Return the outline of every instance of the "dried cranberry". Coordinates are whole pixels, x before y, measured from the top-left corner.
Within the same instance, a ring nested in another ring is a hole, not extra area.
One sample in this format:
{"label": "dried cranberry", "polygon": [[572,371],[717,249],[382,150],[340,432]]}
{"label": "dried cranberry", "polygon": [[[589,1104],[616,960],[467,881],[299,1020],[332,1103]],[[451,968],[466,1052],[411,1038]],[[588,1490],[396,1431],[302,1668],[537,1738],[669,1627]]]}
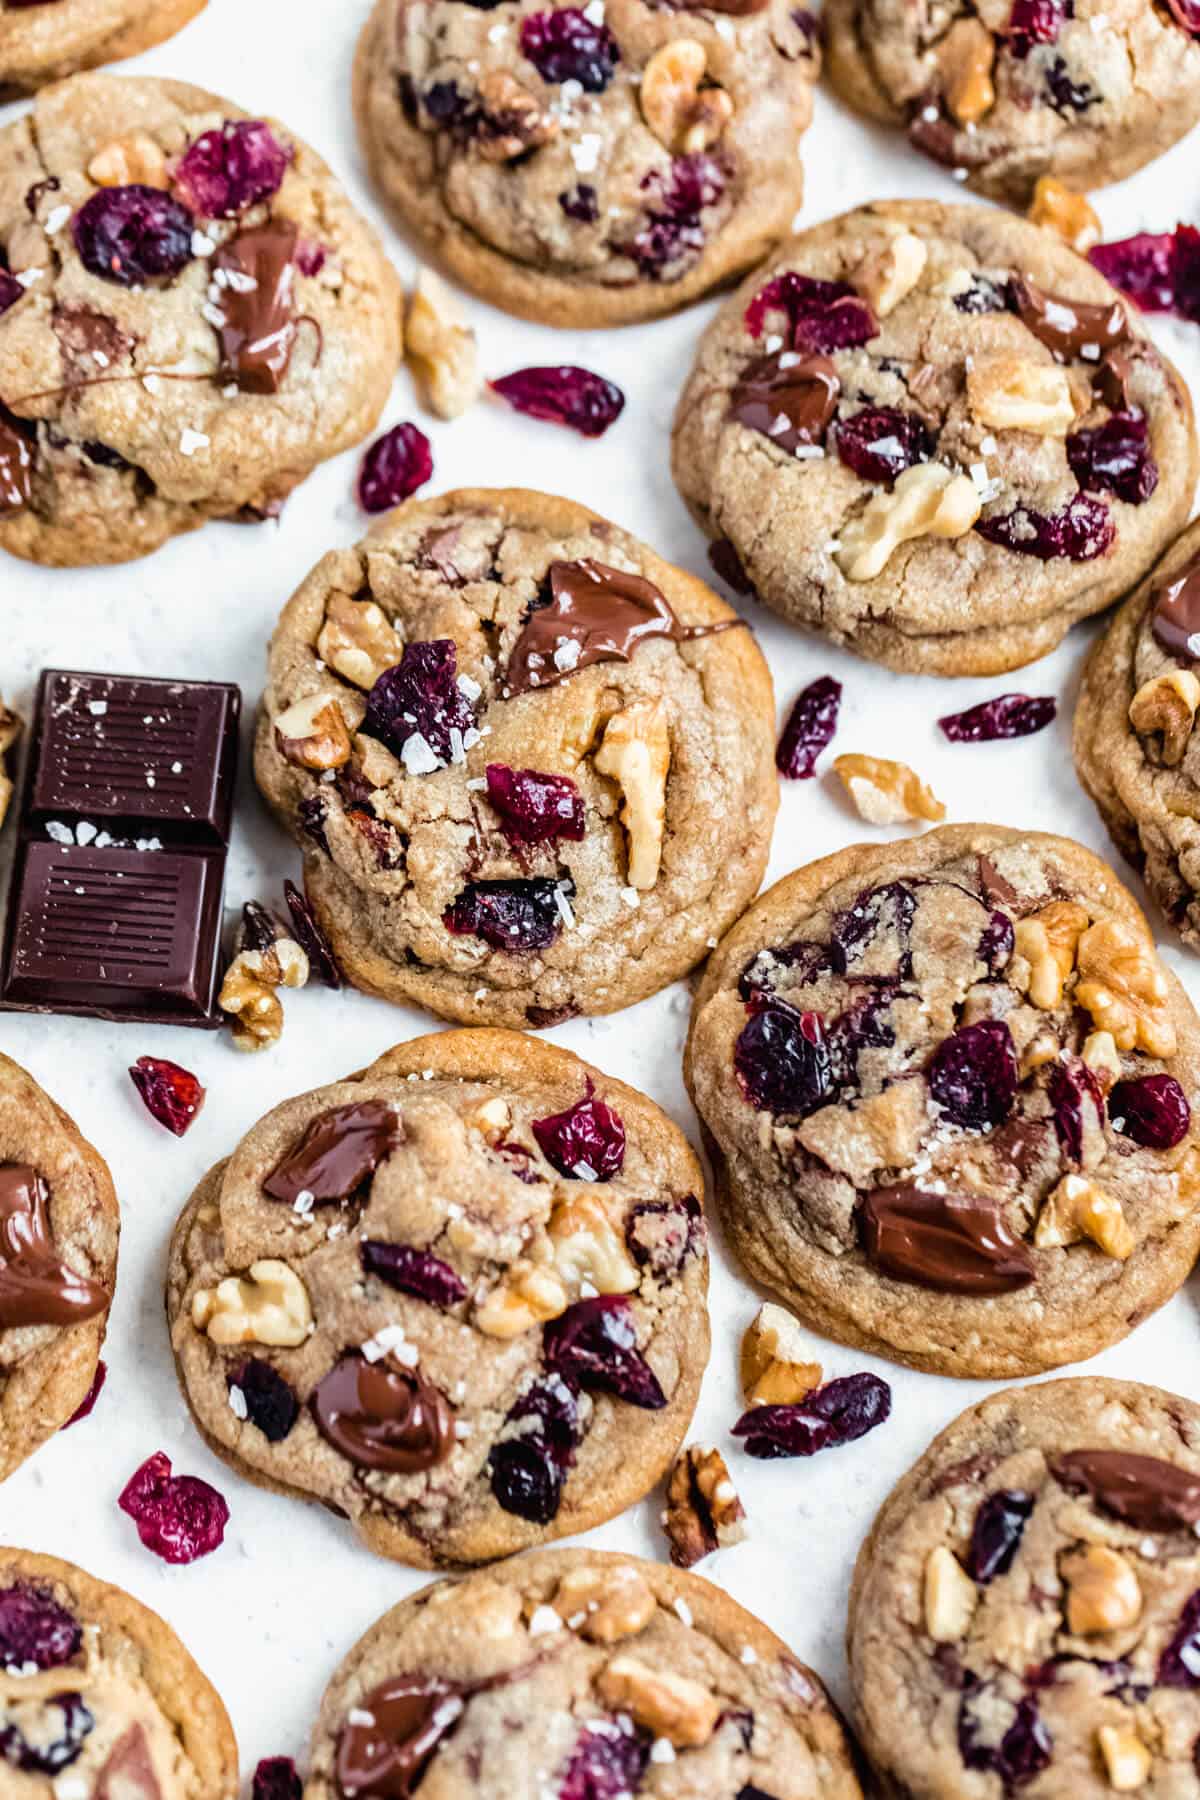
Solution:
{"label": "dried cranberry", "polygon": [[553,1373],[532,1385],[508,1413],[504,1427],[513,1427],[513,1435],[499,1437],[489,1455],[489,1475],[493,1495],[504,1511],[542,1525],[556,1517],[561,1501],[562,1488],[583,1433],[576,1386],[559,1374]]}
{"label": "dried cranberry", "polygon": [[762,336],[768,313],[779,312],[786,315],[791,349],[815,352],[839,351],[865,344],[878,334],[878,325],[871,310],[848,283],[817,280],[789,270],[767,282],[752,299],[743,318],[747,332],[756,339]]}
{"label": "dried cranberry", "polygon": [[197,1477],[172,1475],[170,1459],[161,1450],[146,1460],[131,1477],[118,1499],[119,1507],[134,1520],[141,1543],[169,1564],[187,1564],[216,1550],[222,1542],[229,1512],[223,1497],[210,1484]]}
{"label": "dried cranberry", "polygon": [[625,395],[614,383],[587,369],[573,365],[529,367],[493,381],[488,385],[517,411],[538,419],[567,426],[588,438],[599,438],[618,419],[625,405]]}
{"label": "dried cranberry", "polygon": [[1026,1697],[1015,1706],[1013,1720],[998,1741],[986,1742],[985,1731],[989,1734],[997,1698],[990,1684],[980,1684],[969,1690],[961,1702],[958,1725],[959,1750],[966,1767],[995,1772],[1009,1791],[1023,1785],[1047,1767],[1052,1757],[1053,1739],[1041,1719],[1034,1699]]}
{"label": "dried cranberry", "polygon": [[957,311],[972,316],[1015,310],[1015,297],[1012,284],[1008,282],[1001,283],[981,274],[976,274],[971,279],[970,285],[954,297],[954,306]]}
{"label": "dried cranberry", "polygon": [[911,972],[910,934],[916,910],[916,899],[911,889],[901,882],[894,882],[860,894],[853,905],[835,918],[831,932],[829,952],[832,967],[839,974],[848,974],[881,934],[894,935],[898,941],[899,953],[897,965],[891,973],[904,980]]}
{"label": "dried cranberry", "polygon": [[1017,1090],[1019,1069],[1010,1027],[1003,1020],[985,1020],[956,1030],[938,1047],[930,1066],[928,1078],[932,1098],[951,1122],[965,1128],[980,1129],[997,1127],[1008,1118]]}
{"label": "dried cranberry", "polygon": [[281,1756],[261,1759],[256,1766],[253,1777],[251,1800],[301,1800],[302,1784],[294,1762],[291,1758]]}
{"label": "dried cranberry", "polygon": [[[79,1693],[62,1693],[45,1700],[43,1704],[45,1719],[39,1722],[37,1743],[31,1743],[15,1723],[6,1725],[0,1722],[0,1757],[20,1770],[53,1776],[74,1763],[82,1754],[85,1741],[96,1725],[94,1717]],[[59,1715],[56,1725],[49,1716],[52,1710]]]}
{"label": "dried cranberry", "polygon": [[306,835],[328,855],[329,847],[325,830],[327,811],[325,800],[321,795],[302,798],[298,803],[297,810],[299,822]]}
{"label": "dried cranberry", "polygon": [[129,1074],[147,1109],[159,1123],[178,1137],[184,1136],[203,1105],[206,1091],[195,1075],[171,1061],[142,1055],[129,1069]]}
{"label": "dried cranberry", "polygon": [[726,191],[726,175],[714,157],[699,152],[673,158],[668,170],[651,169],[640,185],[646,196],[645,223],[630,242],[614,246],[634,261],[640,273],[648,279],[665,280],[669,271],[678,274],[702,253],[706,235],[702,219],[703,211],[718,204]]}
{"label": "dried cranberry", "polygon": [[414,423],[402,422],[376,439],[365,453],[358,478],[358,498],[363,509],[370,514],[382,512],[399,505],[433,477],[432,449],[428,439]]}
{"label": "dried cranberry", "polygon": [[1180,1084],[1170,1075],[1158,1074],[1137,1079],[1118,1082],[1109,1096],[1108,1111],[1113,1128],[1142,1146],[1158,1150],[1167,1150],[1176,1146],[1187,1136],[1191,1121],[1190,1105]]}
{"label": "dried cranberry", "polygon": [[21,1583],[0,1590],[0,1667],[10,1671],[31,1668],[42,1671],[68,1664],[78,1654],[82,1641],[82,1630],[72,1614],[56,1602],[47,1590]]}
{"label": "dried cranberry", "polygon": [[25,291],[20,282],[13,276],[0,255],[0,314],[4,313],[22,297]]}
{"label": "dried cranberry", "polygon": [[1090,1100],[1097,1122],[1103,1117],[1103,1096],[1094,1075],[1083,1063],[1056,1062],[1052,1067],[1047,1085],[1057,1137],[1064,1158],[1079,1167],[1083,1161],[1086,1126],[1085,1107]]}
{"label": "dried cranberry", "polygon": [[839,459],[863,480],[891,485],[907,469],[930,458],[935,446],[928,428],[920,418],[895,408],[867,407],[848,418],[840,420],[834,428],[834,443]]}
{"label": "dried cranberry", "polygon": [[712,541],[708,546],[707,552],[709,563],[716,574],[737,594],[745,596],[753,593],[753,587],[736,548],[730,540],[722,538]]}
{"label": "dried cranberry", "polygon": [[591,1181],[607,1181],[619,1174],[625,1162],[626,1136],[621,1116],[605,1101],[595,1098],[590,1079],[585,1097],[563,1112],[532,1121],[532,1132],[544,1156],[564,1176]]}
{"label": "dried cranberry", "polygon": [[223,127],[205,132],[190,145],[174,170],[174,186],[188,206],[195,212],[209,218],[231,218],[274,194],[282,183],[293,153],[280,144],[270,127],[263,120],[226,121]]}
{"label": "dried cranberry", "polygon": [[738,989],[740,997],[749,1003],[756,995],[772,993],[776,985],[776,976],[782,971],[786,977],[782,985],[790,988],[811,985],[834,967],[830,946],[807,940],[797,940],[789,945],[761,950],[746,965],[739,979]]}
{"label": "dried cranberry", "polygon": [[976,1513],[965,1564],[968,1574],[982,1586],[1008,1572],[1017,1554],[1026,1525],[1034,1510],[1035,1496],[1010,1489],[991,1494],[980,1505]]}
{"label": "dried cranberry", "polygon": [[582,1729],[555,1791],[556,1800],[628,1800],[638,1789],[649,1758],[650,1742],[636,1731],[626,1716],[589,1721]]}
{"label": "dried cranberry", "polygon": [[1090,261],[1117,287],[1135,302],[1143,311],[1168,313],[1175,310],[1178,238],[1178,233],[1142,234],[1100,245],[1088,252]]}
{"label": "dried cranberry", "polygon": [[1085,81],[1077,81],[1072,76],[1065,59],[1058,55],[1045,72],[1045,84],[1051,108],[1064,117],[1086,113],[1088,109],[1101,103],[1102,96]]}
{"label": "dried cranberry", "polygon": [[815,775],[817,759],[835,736],[843,689],[840,682],[829,676],[817,679],[803,690],[794,703],[779,740],[776,752],[776,766],[780,773],[791,779],[809,779]]}
{"label": "dried cranberry", "polygon": [[269,1362],[256,1358],[247,1360],[234,1368],[229,1375],[230,1386],[239,1388],[245,1404],[247,1420],[272,1443],[282,1442],[287,1438],[299,1414],[299,1402],[289,1384]]}
{"label": "dried cranberry", "polygon": [[488,764],[485,771],[488,798],[499,815],[503,835],[513,844],[535,845],[562,839],[581,841],[585,834],[584,802],[576,785],[570,778],[531,770],[516,770],[504,764]]}
{"label": "dried cranberry", "polygon": [[466,1299],[467,1287],[452,1266],[430,1252],[412,1246],[378,1240],[365,1239],[360,1246],[360,1257],[363,1269],[392,1287],[441,1308],[450,1308]]}
{"label": "dried cranberry", "polygon": [[1015,947],[1015,931],[1011,919],[1004,912],[994,911],[980,938],[978,953],[990,976],[997,977],[1011,962]]}
{"label": "dried cranberry", "polygon": [[1153,495],[1159,483],[1159,467],[1150,452],[1146,418],[1140,411],[1114,413],[1102,426],[1077,432],[1066,438],[1066,449],[1071,468],[1082,490],[1110,492],[1130,505],[1141,505]]}
{"label": "dried cranberry", "polygon": [[311,278],[319,274],[326,264],[328,254],[324,246],[319,243],[302,240],[297,244],[293,260],[301,275]]}
{"label": "dried cranberry", "polygon": [[1015,55],[1023,60],[1035,45],[1057,43],[1063,24],[1073,10],[1070,0],[1014,0],[1009,23],[1009,44]]}
{"label": "dried cranberry", "polygon": [[475,729],[474,709],[457,679],[457,648],[452,638],[407,642],[399,663],[378,676],[369,693],[361,731],[377,738],[404,761],[406,746],[418,736],[434,757],[446,762],[462,759],[466,735]]}
{"label": "dried cranberry", "polygon": [[443,915],[443,926],[454,935],[475,935],[494,949],[510,951],[545,949],[558,938],[564,921],[559,898],[569,899],[574,892],[573,884],[545,878],[525,880],[505,880],[468,883]]}
{"label": "dried cranberry", "polygon": [[1009,513],[982,520],[974,527],[986,540],[1020,554],[1033,556],[1043,561],[1062,558],[1075,562],[1092,561],[1107,554],[1116,539],[1116,529],[1107,506],[1101,501],[1082,494],[1078,494],[1055,514],[1047,515],[1025,506],[1019,506]]}
{"label": "dried cranberry", "polygon": [[290,880],[284,880],[284,896],[291,918],[293,936],[307,955],[311,977],[330,989],[337,990],[342,987],[342,977],[332,945],[321,926],[309,901]]}
{"label": "dried cranberry", "polygon": [[620,57],[616,40],[606,24],[593,22],[582,8],[562,8],[528,15],[521,23],[520,46],[522,54],[532,62],[546,82],[558,84],[571,80],[579,82],[585,92],[600,93],[608,86]]}
{"label": "dried cranberry", "polygon": [[72,234],[79,256],[90,273],[128,288],[179,273],[192,259],[193,217],[176,199],[158,189],[140,183],[100,189],[73,215]]}
{"label": "dried cranberry", "polygon": [[637,1347],[637,1334],[631,1304],[622,1296],[599,1296],[577,1302],[544,1328],[543,1352],[547,1365],[583,1387],[603,1390],[626,1402],[645,1409],[660,1409],[668,1403],[659,1381]]}
{"label": "dried cranberry", "polygon": [[1168,8],[1181,27],[1193,36],[1200,37],[1200,0],[1165,0]]}
{"label": "dried cranberry", "polygon": [[1033,735],[1049,726],[1056,719],[1057,703],[1053,697],[1033,697],[1015,693],[997,696],[956,714],[944,716],[937,721],[947,740],[956,743],[973,743],[1012,739]]}
{"label": "dried cranberry", "polygon": [[1161,1655],[1157,1671],[1157,1681],[1159,1685],[1178,1688],[1200,1688],[1200,1590],[1192,1595],[1185,1606],[1175,1633]]}
{"label": "dried cranberry", "polygon": [[107,1379],[107,1366],[101,1358],[97,1363],[92,1382],[87,1393],[77,1409],[61,1428],[65,1430],[87,1418],[93,1410]]}
{"label": "dried cranberry", "polygon": [[580,223],[593,223],[599,218],[599,205],[597,191],[590,183],[579,183],[571,189],[559,194],[559,205],[566,216]]}
{"label": "dried cranberry", "polygon": [[803,1119],[834,1099],[833,1069],[820,1014],[800,1011],[774,997],[753,1012],[734,1045],[734,1066],[739,1085],[747,1101],[756,1109]]}
{"label": "dried cranberry", "polygon": [[732,1435],[744,1439],[747,1455],[764,1460],[810,1455],[857,1440],[885,1422],[892,1408],[890,1385],[873,1374],[863,1372],[833,1380],[814,1390],[797,1404],[753,1406],[733,1425]]}
{"label": "dried cranberry", "polygon": [[872,983],[865,986],[827,1028],[827,1038],[836,1087],[843,1089],[858,1085],[858,1058],[864,1049],[891,1047],[895,1042],[895,1031],[890,1021],[890,1011],[895,993],[889,983]]}
{"label": "dried cranberry", "polygon": [[631,1211],[626,1227],[626,1242],[631,1255],[639,1267],[647,1268],[658,1281],[669,1281],[677,1276],[687,1258],[699,1250],[704,1238],[703,1218],[698,1201],[689,1195],[681,1204],[658,1201],[639,1201]]}

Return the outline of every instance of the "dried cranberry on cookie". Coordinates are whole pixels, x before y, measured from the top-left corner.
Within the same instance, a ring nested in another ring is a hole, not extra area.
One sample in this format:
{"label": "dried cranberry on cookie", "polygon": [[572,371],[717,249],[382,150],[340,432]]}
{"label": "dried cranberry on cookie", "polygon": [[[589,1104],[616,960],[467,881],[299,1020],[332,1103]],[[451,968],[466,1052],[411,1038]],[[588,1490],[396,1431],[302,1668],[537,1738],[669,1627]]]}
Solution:
{"label": "dried cranberry on cookie", "polygon": [[168,1310],[180,1379],[193,1413],[212,1448],[252,1482],[326,1504],[347,1517],[372,1550],[421,1567],[484,1561],[606,1520],[643,1496],[669,1467],[690,1421],[709,1347],[701,1170],[681,1133],[649,1100],[562,1050],[516,1032],[460,1031],[425,1037],[388,1052],[363,1073],[277,1106],[201,1184],[177,1224],[169,1263]]}
{"label": "dried cranberry on cookie", "polygon": [[827,1335],[937,1373],[981,1377],[1021,1376],[1097,1354],[1170,1298],[1191,1271],[1200,1243],[1200,1159],[1194,1114],[1200,1077],[1200,1022],[1181,986],[1161,963],[1142,913],[1106,864],[1063,838],[970,824],[936,829],[911,842],[849,848],[784,878],[752,907],[712,957],[697,994],[685,1063],[689,1087],[714,1149],[718,1199],[733,1245],[749,1271]]}
{"label": "dried cranberry on cookie", "polygon": [[707,330],[678,405],[672,441],[675,481],[698,521],[766,606],[896,670],[984,675],[1020,667],[1052,649],[1075,621],[1107,607],[1134,587],[1188,517],[1197,471],[1197,448],[1188,389],[1148,337],[1137,313],[1096,270],[1046,231],[991,208],[891,201],[845,214],[796,237],[728,302]]}

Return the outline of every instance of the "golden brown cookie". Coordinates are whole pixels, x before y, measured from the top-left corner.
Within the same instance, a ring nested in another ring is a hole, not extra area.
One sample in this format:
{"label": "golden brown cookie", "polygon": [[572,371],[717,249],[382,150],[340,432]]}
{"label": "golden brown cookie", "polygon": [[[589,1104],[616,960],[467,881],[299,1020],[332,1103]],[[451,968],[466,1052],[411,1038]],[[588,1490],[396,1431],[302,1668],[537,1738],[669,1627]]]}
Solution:
{"label": "golden brown cookie", "polygon": [[202,10],[206,0],[32,0],[11,2],[0,9],[0,98],[31,91],[77,72],[139,54],[174,35]]}

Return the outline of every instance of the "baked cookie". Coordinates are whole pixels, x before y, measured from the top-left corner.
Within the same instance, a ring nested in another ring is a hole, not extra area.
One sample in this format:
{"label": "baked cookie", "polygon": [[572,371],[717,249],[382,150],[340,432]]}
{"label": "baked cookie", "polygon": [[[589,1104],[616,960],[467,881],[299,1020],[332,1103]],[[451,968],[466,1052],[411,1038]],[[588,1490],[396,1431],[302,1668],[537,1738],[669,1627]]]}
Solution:
{"label": "baked cookie", "polygon": [[1047,231],[991,208],[891,202],[861,208],[800,235],[733,297],[707,330],[678,407],[673,436],[674,473],[682,495],[709,536],[727,542],[724,566],[739,558],[746,582],[772,609],[896,670],[988,675],[1019,667],[1051,650],[1076,620],[1107,607],[1136,584],[1188,517],[1198,469],[1190,398],[1181,378],[1150,341],[1138,314],[1092,267]]}
{"label": "baked cookie", "polygon": [[107,1165],[70,1119],[22,1067],[0,1053],[0,1482],[71,1418],[87,1396],[95,1375],[115,1279],[119,1228],[118,1203]]}
{"label": "baked cookie", "polygon": [[962,1414],[937,1439],[885,1502],[859,1556],[851,1592],[848,1643],[857,1717],[867,1752],[893,1792],[933,1800],[998,1800],[1017,1792],[1031,1800],[1108,1800],[1114,1791],[1184,1799],[1200,1791],[1200,1408],[1187,1399],[1133,1382],[1095,1378],[1059,1381],[998,1393]]}
{"label": "baked cookie", "polygon": [[862,1800],[849,1741],[818,1676],[798,1662],[772,1632],[719,1589],[695,1575],[625,1555],[577,1549],[537,1552],[462,1581],[434,1583],[394,1607],[351,1649],[326,1690],[313,1734],[305,1800],[383,1800],[422,1786],[441,1800],[472,1800],[481,1793],[479,1770],[487,1769],[486,1792],[514,1800],[583,1800],[584,1796],[703,1795],[705,1800]]}
{"label": "baked cookie", "polygon": [[1195,670],[1200,661],[1200,525],[1198,521],[1184,534],[1115,617],[1087,661],[1075,718],[1075,756],[1079,777],[1098,806],[1116,843],[1141,872],[1166,916],[1193,948],[1200,947],[1200,740],[1193,737],[1200,687]]}
{"label": "baked cookie", "polygon": [[828,0],[824,10],[830,76],[840,95],[861,113],[907,130],[910,142],[980,192],[1024,207],[1040,177],[1051,175],[1079,191],[1121,180],[1169,149],[1200,119],[1200,8],[1186,0],[941,0],[914,6],[909,0]]}
{"label": "baked cookie", "polygon": [[321,159],[280,125],[253,119],[201,89],[167,80],[82,75],[40,92],[31,112],[0,132],[0,547],[40,563],[66,565],[116,562],[144,554],[209,518],[253,519],[276,513],[292,488],[319,462],[361,439],[376,421],[396,370],[399,348],[399,285],[378,244]]}
{"label": "baked cookie", "polygon": [[139,54],[172,36],[201,11],[206,0],[9,0],[0,6],[0,97],[8,99],[79,71]]}
{"label": "baked cookie", "polygon": [[575,328],[627,323],[674,311],[760,261],[788,230],[803,197],[800,140],[809,123],[819,60],[816,19],[793,0],[715,0],[710,6],[659,6],[640,0],[593,0],[587,7],[547,5],[546,0],[491,0],[485,9],[455,0],[379,0],[359,42],[354,81],[355,113],[372,174],[400,218],[457,277],[494,303],[540,322]]}
{"label": "baked cookie", "polygon": [[427,1036],[389,1051],[364,1072],[277,1106],[201,1184],[174,1231],[167,1304],[180,1379],[198,1424],[213,1450],[254,1483],[321,1502],[348,1517],[370,1549],[420,1567],[479,1562],[600,1523],[644,1496],[671,1463],[690,1421],[709,1348],[701,1169],[681,1133],[652,1102],[561,1049],[512,1032],[463,1031]]}
{"label": "baked cookie", "polygon": [[685,1062],[688,1085],[712,1141],[719,1202],[732,1243],[748,1270],[827,1336],[939,1373],[983,1377],[1021,1376],[1097,1354],[1165,1302],[1188,1276],[1200,1245],[1200,1156],[1192,1113],[1200,1079],[1200,1022],[1181,986],[1161,964],[1141,912],[1107,866],[1075,842],[1042,834],[969,824],[933,830],[913,841],[847,848],[783,879],[755,904],[712,956],[697,994]]}
{"label": "baked cookie", "polygon": [[256,776],[265,797],[303,846],[308,894],[348,976],[360,988],[458,1021],[521,1027],[622,1008],[657,991],[693,968],[760,886],[777,804],[771,676],[749,630],[709,589],[582,505],[521,490],[466,490],[400,507],[355,548],[326,554],[287,605],[274,635],[256,751]]}
{"label": "baked cookie", "polygon": [[94,1800],[235,1800],[238,1787],[237,1747],[227,1714],[217,1694],[167,1623],[126,1593],[57,1558],[0,1547],[0,1785],[7,1800],[68,1800],[87,1795]]}

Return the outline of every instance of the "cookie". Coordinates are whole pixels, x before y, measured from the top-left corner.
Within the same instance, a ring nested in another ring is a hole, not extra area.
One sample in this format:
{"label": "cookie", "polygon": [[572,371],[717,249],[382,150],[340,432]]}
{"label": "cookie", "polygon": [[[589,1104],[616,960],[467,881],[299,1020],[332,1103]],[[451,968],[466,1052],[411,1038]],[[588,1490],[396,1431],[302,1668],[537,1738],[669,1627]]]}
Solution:
{"label": "cookie", "polygon": [[1018,1791],[1032,1800],[1105,1800],[1114,1792],[1193,1796],[1200,1776],[1200,1543],[1200,1408],[1185,1398],[1133,1382],[1091,1377],[996,1393],[955,1420],[892,1491],[859,1555],[851,1594],[848,1642],[857,1718],[867,1752],[894,1793],[930,1800],[995,1800]]}
{"label": "cookie", "polygon": [[1187,943],[1200,948],[1200,829],[1197,825],[1200,751],[1192,737],[1200,691],[1195,672],[1200,641],[1200,525],[1189,528],[1119,612],[1093,650],[1085,669],[1075,717],[1075,758],[1080,779],[1096,803],[1116,843],[1141,872],[1154,898]]}
{"label": "cookie", "polygon": [[424,1784],[442,1800],[480,1795],[479,1770],[487,1769],[487,1791],[517,1800],[649,1793],[740,1800],[862,1800],[849,1741],[818,1677],[797,1661],[773,1633],[719,1589],[697,1576],[625,1555],[575,1549],[538,1552],[460,1581],[435,1583],[393,1607],[350,1651],[325,1692],[313,1734],[305,1800],[382,1800]]}
{"label": "cookie", "polygon": [[819,59],[815,17],[789,0],[721,0],[713,7],[661,8],[641,0],[594,0],[585,8],[506,0],[482,10],[449,0],[379,1],[359,40],[354,79],[354,110],[372,174],[399,218],[459,279],[494,303],[539,322],[574,328],[629,323],[674,311],[760,261],[790,228],[804,191],[799,145],[810,120]]}
{"label": "cookie", "polygon": [[580,504],[520,490],[466,490],[402,506],[353,549],[326,554],[287,605],[274,635],[255,757],[261,792],[304,848],[307,892],[349,978],[361,989],[462,1022],[522,1027],[618,1009],[655,992],[693,968],[760,886],[777,804],[771,677],[747,627],[704,586]]}
{"label": "cookie", "polygon": [[696,996],[686,1058],[688,1086],[711,1139],[723,1222],[745,1267],[826,1336],[938,1373],[980,1377],[1022,1376],[1097,1354],[1170,1298],[1190,1272],[1200,1245],[1200,1159],[1193,1111],[1200,1075],[1200,1022],[1181,986],[1160,962],[1142,912],[1103,862],[1074,842],[1042,834],[971,824],[940,828],[912,841],[848,848],[785,877],[751,908],[712,957]]}
{"label": "cookie", "polygon": [[0,97],[8,99],[83,70],[139,54],[172,36],[201,11],[206,0],[31,0],[19,0],[0,9]]}
{"label": "cookie", "polygon": [[399,353],[399,285],[376,240],[322,160],[279,124],[252,118],[202,89],[165,80],[84,74],[40,92],[32,110],[0,133],[0,548],[51,566],[109,563],[140,556],[211,518],[250,520],[276,515],[289,492],[318,463],[361,439],[375,424],[393,379]]}
{"label": "cookie", "polygon": [[237,1749],[230,1722],[217,1694],[166,1622],[127,1594],[59,1558],[0,1547],[0,1784],[7,1800],[86,1795],[105,1800],[235,1800],[238,1787]]}
{"label": "cookie", "polygon": [[978,676],[1015,669],[1052,650],[1076,620],[1106,608],[1134,587],[1188,517],[1198,466],[1191,403],[1181,378],[1150,341],[1139,316],[1095,270],[1050,233],[993,209],[892,201],[859,209],[800,234],[734,296],[708,328],[678,406],[673,436],[675,482],[699,522],[762,602],[786,617],[895,670]]}
{"label": "cookie", "polygon": [[1040,177],[1050,176],[1083,191],[1123,179],[1167,150],[1200,121],[1200,15],[1190,0],[1167,0],[1160,6],[1137,0],[957,0],[932,12],[897,0],[829,0],[824,10],[829,74],[841,97],[866,116],[906,129],[911,143],[979,192],[1024,207]]}
{"label": "cookie", "polygon": [[345,1515],[372,1550],[421,1567],[482,1561],[604,1521],[645,1495],[669,1466],[691,1419],[709,1346],[701,1169],[681,1133],[651,1101],[557,1047],[510,1032],[460,1031],[424,1037],[389,1051],[364,1072],[277,1106],[201,1184],[176,1226],[169,1266],[168,1311],[181,1383],[202,1432],[215,1452],[256,1484],[316,1500]]}
{"label": "cookie", "polygon": [[118,1203],[107,1165],[70,1119],[24,1069],[0,1053],[0,1482],[73,1417],[89,1393],[96,1371],[115,1280],[119,1226]]}

